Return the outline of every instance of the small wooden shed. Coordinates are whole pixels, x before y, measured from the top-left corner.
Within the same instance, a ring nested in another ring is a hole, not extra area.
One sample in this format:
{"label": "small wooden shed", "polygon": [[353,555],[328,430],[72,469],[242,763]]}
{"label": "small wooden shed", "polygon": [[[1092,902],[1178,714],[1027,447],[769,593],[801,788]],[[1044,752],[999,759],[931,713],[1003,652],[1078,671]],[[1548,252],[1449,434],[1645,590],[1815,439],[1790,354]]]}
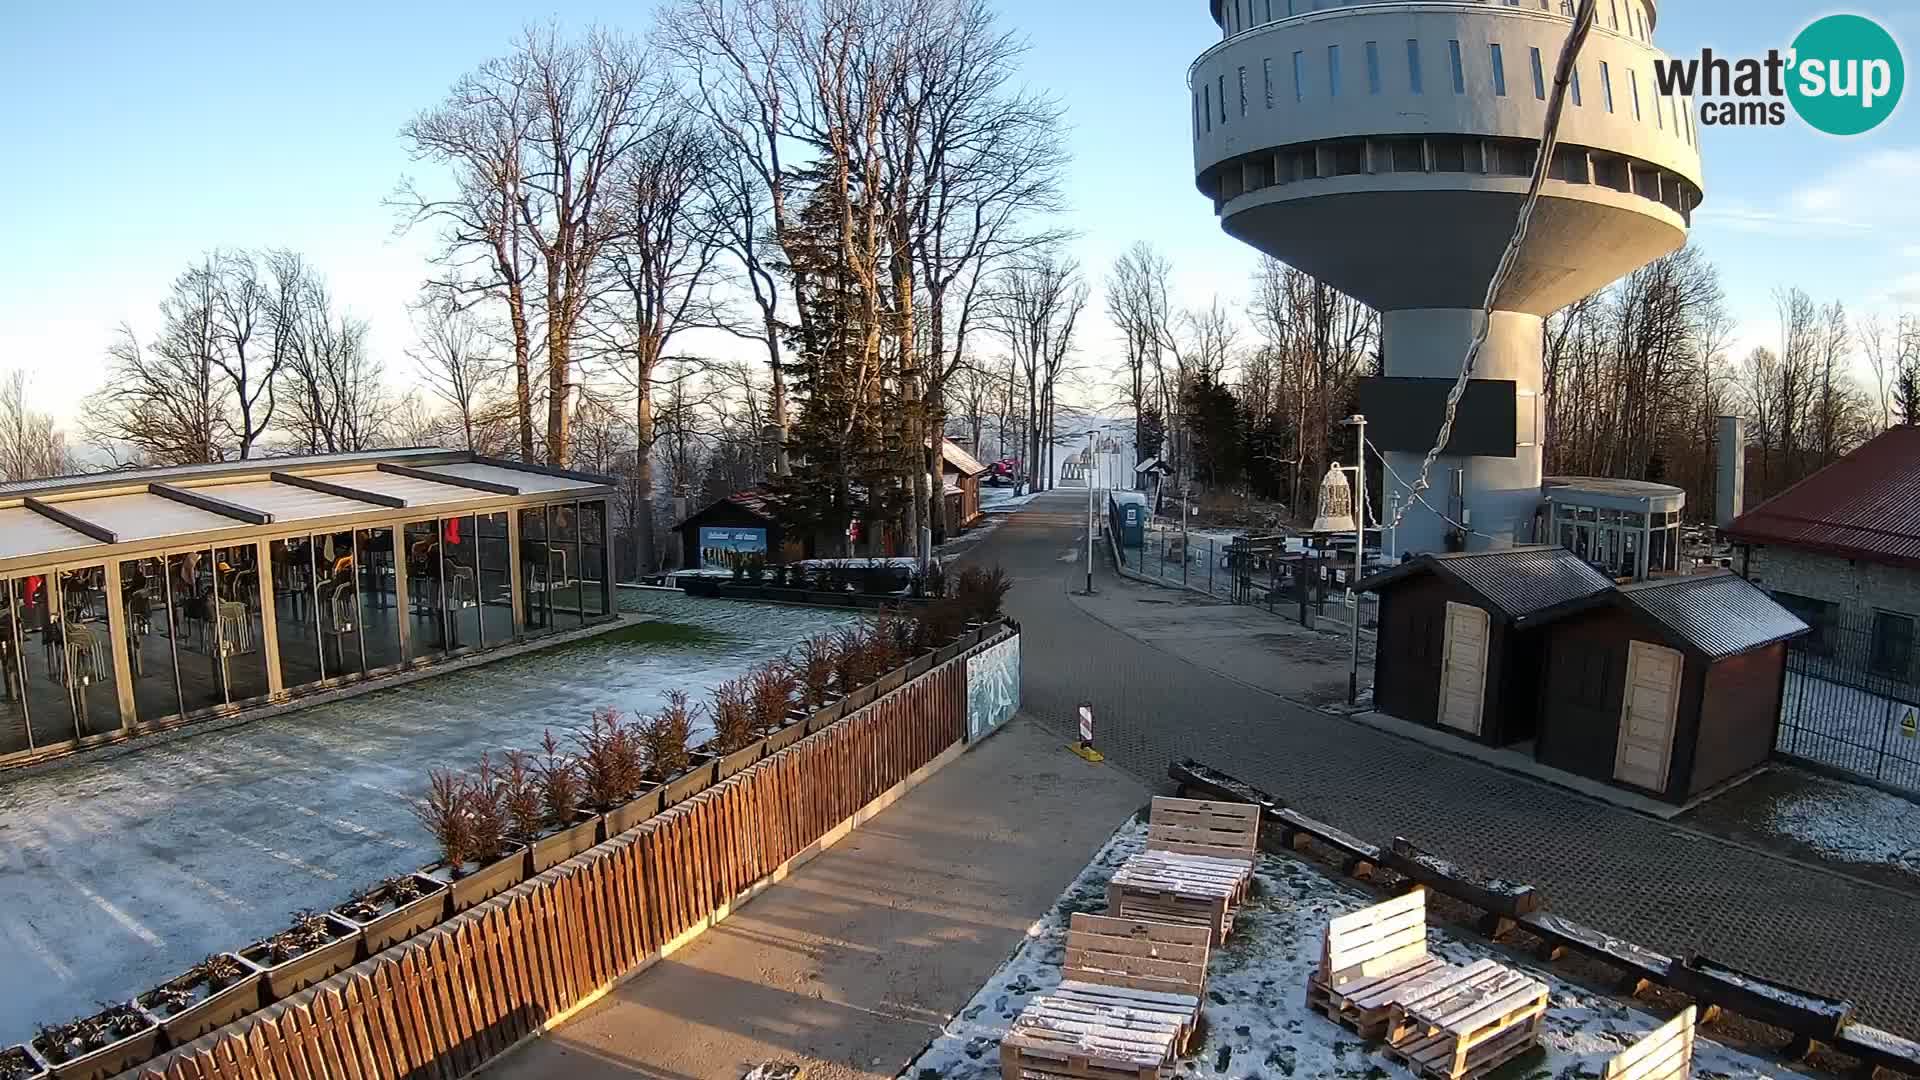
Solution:
{"label": "small wooden shed", "polygon": [[1544,643],[1539,627],[1573,605],[1607,592],[1614,584],[1564,548],[1542,545],[1473,553],[1424,555],[1361,581],[1359,588],[1380,595],[1374,698],[1377,710],[1401,719],[1445,728],[1490,745],[1506,745],[1533,737],[1538,720],[1539,680]]}
{"label": "small wooden shed", "polygon": [[944,439],[942,446],[942,475],[946,525],[949,532],[956,533],[967,530],[981,518],[980,481],[989,468],[977,460],[965,449],[950,439]]}
{"label": "small wooden shed", "polygon": [[1810,630],[1806,624],[1740,576],[1722,571],[1650,580],[1618,587],[1564,613],[1547,630],[1536,758],[1553,767],[1681,803],[1762,764],[1771,755],[1786,671],[1786,641]]}
{"label": "small wooden shed", "polygon": [[684,569],[730,569],[734,561],[756,555],[769,562],[785,562],[806,555],[799,547],[789,550],[775,509],[771,492],[763,486],[742,491],[712,502],[673,527],[681,535],[682,549],[686,554]]}

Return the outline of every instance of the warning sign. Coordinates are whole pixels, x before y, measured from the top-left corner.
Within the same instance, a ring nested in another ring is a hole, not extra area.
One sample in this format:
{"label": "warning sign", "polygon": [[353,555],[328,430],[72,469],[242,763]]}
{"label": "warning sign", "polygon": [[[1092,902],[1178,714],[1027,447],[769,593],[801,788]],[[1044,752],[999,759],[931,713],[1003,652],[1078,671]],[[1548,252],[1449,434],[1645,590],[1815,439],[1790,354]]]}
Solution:
{"label": "warning sign", "polygon": [[1090,744],[1093,737],[1093,713],[1090,705],[1082,704],[1079,709],[1079,732],[1082,742]]}
{"label": "warning sign", "polygon": [[1920,737],[1920,711],[1910,704],[1905,710],[1901,723],[1901,730],[1904,737],[1911,738]]}

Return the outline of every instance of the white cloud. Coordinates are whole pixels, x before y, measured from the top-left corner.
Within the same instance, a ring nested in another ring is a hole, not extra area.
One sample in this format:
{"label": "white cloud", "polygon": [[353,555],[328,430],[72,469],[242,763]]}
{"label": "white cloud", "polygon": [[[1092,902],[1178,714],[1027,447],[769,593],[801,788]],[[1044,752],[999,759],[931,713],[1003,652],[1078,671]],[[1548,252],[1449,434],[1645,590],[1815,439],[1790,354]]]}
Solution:
{"label": "white cloud", "polygon": [[[1920,184],[1920,148],[1895,148],[1872,151],[1829,169],[1810,182],[1790,190],[1776,200],[1760,203],[1733,201],[1717,203],[1709,197],[1696,216],[1738,231],[1784,235],[1841,235],[1920,227],[1920,203],[1911,195]],[[1920,245],[1908,246],[1903,253],[1912,257],[1920,252]]]}
{"label": "white cloud", "polygon": [[1898,277],[1891,284],[1886,295],[1888,301],[1897,306],[1920,305],[1920,272],[1913,272]]}

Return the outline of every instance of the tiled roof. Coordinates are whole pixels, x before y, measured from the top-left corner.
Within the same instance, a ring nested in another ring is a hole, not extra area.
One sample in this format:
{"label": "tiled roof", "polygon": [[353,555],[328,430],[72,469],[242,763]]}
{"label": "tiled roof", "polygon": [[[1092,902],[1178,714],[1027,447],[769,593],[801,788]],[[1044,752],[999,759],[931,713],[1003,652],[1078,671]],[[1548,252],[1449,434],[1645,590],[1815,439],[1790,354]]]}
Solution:
{"label": "tiled roof", "polygon": [[1677,638],[1712,660],[1807,633],[1810,627],[1749,582],[1729,571],[1646,581],[1619,588],[1620,597],[1664,626]]}
{"label": "tiled roof", "polygon": [[1456,581],[1479,595],[1509,620],[1519,621],[1563,604],[1595,596],[1611,588],[1613,583],[1565,548],[1544,545],[1512,548],[1486,552],[1423,556],[1360,582],[1360,588],[1370,592],[1417,573],[1433,572]]}
{"label": "tiled roof", "polygon": [[958,470],[965,476],[973,476],[987,471],[987,467],[950,439],[943,439],[942,454],[944,462]]}
{"label": "tiled roof", "polygon": [[1902,425],[1890,429],[1825,468],[1737,518],[1725,532],[1738,543],[1775,544],[1824,552],[1849,558],[1920,568],[1920,427]]}

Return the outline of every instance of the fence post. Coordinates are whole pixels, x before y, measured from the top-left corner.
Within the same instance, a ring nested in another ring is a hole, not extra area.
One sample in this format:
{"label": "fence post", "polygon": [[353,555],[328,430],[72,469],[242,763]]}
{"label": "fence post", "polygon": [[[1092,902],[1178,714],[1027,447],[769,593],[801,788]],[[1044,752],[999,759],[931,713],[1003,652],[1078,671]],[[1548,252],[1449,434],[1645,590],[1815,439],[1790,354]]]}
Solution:
{"label": "fence post", "polygon": [[1889,746],[1892,732],[1901,703],[1890,694],[1883,699],[1886,703],[1886,718],[1883,724],[1881,745],[1874,766],[1874,779],[1879,780],[1884,779],[1884,771],[1889,752]]}
{"label": "fence post", "polygon": [[1209,571],[1208,592],[1209,596],[1217,596],[1215,589],[1215,575],[1218,559],[1218,554],[1213,541],[1208,540],[1208,561]]}

